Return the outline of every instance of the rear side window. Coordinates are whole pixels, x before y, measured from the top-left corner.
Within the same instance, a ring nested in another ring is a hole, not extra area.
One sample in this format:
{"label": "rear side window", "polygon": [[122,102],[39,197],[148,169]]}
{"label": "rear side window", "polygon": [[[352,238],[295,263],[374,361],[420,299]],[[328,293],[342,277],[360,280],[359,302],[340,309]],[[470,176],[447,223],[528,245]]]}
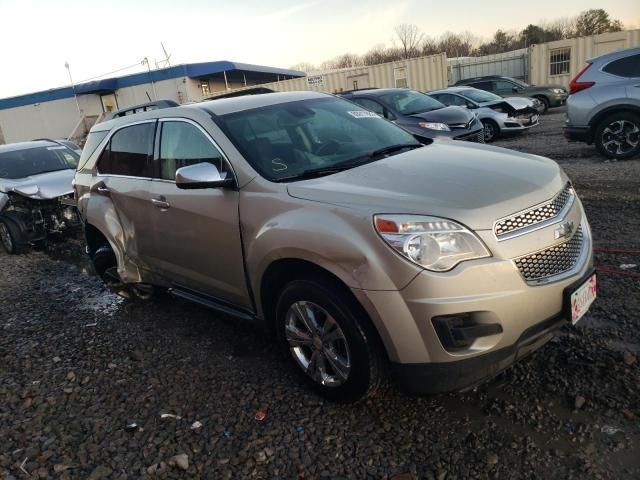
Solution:
{"label": "rear side window", "polygon": [[105,148],[98,161],[98,171],[102,174],[120,175],[138,177],[151,177],[155,123],[144,123],[123,128],[117,131],[111,138],[109,143]]}
{"label": "rear side window", "polygon": [[638,54],[616,60],[610,63],[603,68],[603,71],[618,76],[628,78],[640,78],[640,54]]}
{"label": "rear side window", "polygon": [[471,85],[476,88],[487,91],[492,91],[494,90],[494,86],[493,82],[489,81],[483,81],[479,82],[473,83]]}
{"label": "rear side window", "polygon": [[442,103],[448,106],[452,105],[457,106],[467,107],[467,101],[463,98],[456,95],[450,94],[437,94],[435,95],[431,95]]}
{"label": "rear side window", "polygon": [[372,112],[376,113],[381,116],[384,116],[384,109],[382,105],[375,101],[369,99],[363,98],[354,98],[353,101],[368,110]]}
{"label": "rear side window", "polygon": [[80,168],[84,167],[88,160],[95,151],[104,138],[108,135],[108,131],[96,131],[89,133],[78,164]]}
{"label": "rear side window", "polygon": [[176,171],[180,168],[201,163],[212,163],[222,173],[224,163],[220,152],[198,127],[186,122],[168,121],[162,123],[162,131],[160,141],[160,178],[167,180],[175,180]]}

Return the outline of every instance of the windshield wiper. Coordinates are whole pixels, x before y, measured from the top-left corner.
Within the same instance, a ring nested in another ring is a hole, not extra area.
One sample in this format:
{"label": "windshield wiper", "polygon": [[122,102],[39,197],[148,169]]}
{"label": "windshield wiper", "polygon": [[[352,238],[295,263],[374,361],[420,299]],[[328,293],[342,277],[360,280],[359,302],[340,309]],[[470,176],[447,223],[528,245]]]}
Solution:
{"label": "windshield wiper", "polygon": [[282,182],[292,180],[301,180],[321,177],[327,175],[328,175],[352,168],[352,165],[332,165],[334,166],[309,169],[305,170],[298,174],[282,177],[272,180],[278,182]]}
{"label": "windshield wiper", "polygon": [[391,153],[401,150],[406,149],[411,149],[418,148],[424,146],[420,143],[409,143],[405,144],[398,144],[385,147],[369,152],[366,156],[371,159],[372,159]]}
{"label": "windshield wiper", "polygon": [[369,152],[362,156],[343,162],[329,166],[305,170],[298,174],[274,179],[275,182],[282,182],[292,180],[301,180],[315,178],[336,173],[356,167],[370,162],[381,156],[401,150],[406,149],[412,149],[424,146],[419,143],[408,143],[406,144],[398,144],[385,147]]}

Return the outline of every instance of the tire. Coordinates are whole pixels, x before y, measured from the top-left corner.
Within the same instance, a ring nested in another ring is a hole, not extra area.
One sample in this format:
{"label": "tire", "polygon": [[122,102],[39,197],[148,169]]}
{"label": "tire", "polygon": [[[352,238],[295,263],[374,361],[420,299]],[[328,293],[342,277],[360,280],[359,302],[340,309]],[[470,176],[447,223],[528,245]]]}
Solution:
{"label": "tire", "polygon": [[25,244],[23,235],[21,233],[19,228],[11,221],[3,218],[0,222],[0,242],[7,254],[20,254],[24,249]]}
{"label": "tire", "polygon": [[543,111],[539,114],[541,115],[546,114],[550,106],[550,102],[549,101],[546,97],[542,96],[536,96],[532,98],[536,98],[537,99],[542,103],[543,107]]}
{"label": "tire", "polygon": [[608,116],[597,125],[594,139],[596,147],[600,153],[610,158],[621,160],[631,158],[640,152],[640,116],[632,113],[620,112]]}
{"label": "tire", "polygon": [[110,245],[106,244],[97,249],[91,258],[96,273],[103,281],[108,289],[114,293],[128,300],[145,302],[153,299],[156,292],[155,287],[145,284],[129,284],[122,282],[117,271],[117,260],[113,251]]}
{"label": "tire", "polygon": [[[276,308],[276,328],[278,340],[297,370],[318,394],[335,402],[350,403],[365,399],[374,394],[381,385],[382,379],[383,353],[377,336],[363,310],[356,301],[331,282],[322,277],[295,281],[286,285],[279,296]],[[324,327],[324,333],[320,332],[316,327]]]}
{"label": "tire", "polygon": [[484,137],[484,143],[489,143],[496,139],[499,135],[500,131],[499,126],[492,120],[485,119],[487,120],[482,120],[483,127],[484,129],[483,133]]}

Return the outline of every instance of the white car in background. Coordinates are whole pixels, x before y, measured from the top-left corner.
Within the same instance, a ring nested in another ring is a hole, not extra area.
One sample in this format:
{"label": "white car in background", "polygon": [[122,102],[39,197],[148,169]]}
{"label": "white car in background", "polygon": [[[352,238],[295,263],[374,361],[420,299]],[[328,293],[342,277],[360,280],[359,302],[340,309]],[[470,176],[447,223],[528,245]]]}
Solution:
{"label": "white car in background", "polygon": [[466,107],[476,112],[483,125],[485,142],[491,142],[499,136],[509,133],[520,133],[538,124],[539,115],[544,111],[544,105],[537,99],[522,97],[512,97],[504,98],[489,92],[474,88],[465,86],[463,87],[450,87],[445,89],[429,92],[427,94],[448,106],[452,105]]}

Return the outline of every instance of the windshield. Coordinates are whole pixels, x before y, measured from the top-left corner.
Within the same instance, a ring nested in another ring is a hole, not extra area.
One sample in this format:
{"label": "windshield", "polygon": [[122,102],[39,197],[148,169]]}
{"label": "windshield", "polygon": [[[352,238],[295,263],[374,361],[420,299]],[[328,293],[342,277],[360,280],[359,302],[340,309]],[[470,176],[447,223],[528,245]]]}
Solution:
{"label": "windshield", "polygon": [[402,90],[384,94],[378,97],[395,111],[403,115],[411,115],[430,111],[442,108],[446,105],[433,98],[422,93],[410,90]]}
{"label": "windshield", "polygon": [[469,99],[473,101],[481,103],[484,102],[489,102],[499,100],[503,100],[503,98],[493,93],[477,89],[468,89],[460,92],[460,94]]}
{"label": "windshield", "polygon": [[530,86],[530,85],[523,81],[513,78],[511,80],[518,85],[524,88],[526,88]]}
{"label": "windshield", "polygon": [[63,146],[53,146],[49,147],[41,147],[18,150],[0,153],[0,178],[11,179],[19,179],[43,173],[68,169],[76,169],[79,158],[77,154],[71,150]]}
{"label": "windshield", "polygon": [[356,162],[362,162],[373,152],[401,145],[421,146],[412,135],[374,113],[365,110],[359,105],[333,97],[284,103],[224,115],[220,117],[229,138],[248,161],[261,175],[272,181],[301,177],[310,170],[340,168]]}

